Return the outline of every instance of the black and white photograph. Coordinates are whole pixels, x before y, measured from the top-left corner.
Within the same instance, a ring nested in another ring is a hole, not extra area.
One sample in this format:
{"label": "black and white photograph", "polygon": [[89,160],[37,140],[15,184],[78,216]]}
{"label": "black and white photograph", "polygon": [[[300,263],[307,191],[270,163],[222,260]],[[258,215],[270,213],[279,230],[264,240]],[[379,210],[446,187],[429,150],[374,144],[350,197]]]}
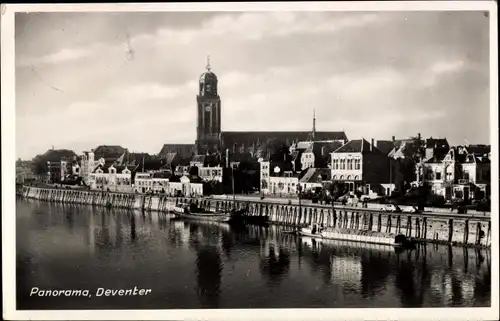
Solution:
{"label": "black and white photograph", "polygon": [[498,94],[497,9],[494,1],[407,2],[331,2],[91,4],[2,4],[2,230],[4,318],[13,320],[124,319],[203,319],[207,320],[260,319],[308,320],[317,319],[375,319],[428,320],[498,319]]}

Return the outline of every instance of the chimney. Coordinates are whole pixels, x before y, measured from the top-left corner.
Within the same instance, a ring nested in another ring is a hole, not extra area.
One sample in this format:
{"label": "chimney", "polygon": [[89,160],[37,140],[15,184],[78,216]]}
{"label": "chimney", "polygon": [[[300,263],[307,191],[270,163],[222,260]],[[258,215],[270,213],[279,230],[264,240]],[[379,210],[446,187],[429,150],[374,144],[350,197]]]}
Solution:
{"label": "chimney", "polygon": [[392,141],[394,144],[395,140],[395,136],[392,136]]}
{"label": "chimney", "polygon": [[371,139],[370,152],[374,151],[373,150],[374,144],[374,139],[373,138]]}

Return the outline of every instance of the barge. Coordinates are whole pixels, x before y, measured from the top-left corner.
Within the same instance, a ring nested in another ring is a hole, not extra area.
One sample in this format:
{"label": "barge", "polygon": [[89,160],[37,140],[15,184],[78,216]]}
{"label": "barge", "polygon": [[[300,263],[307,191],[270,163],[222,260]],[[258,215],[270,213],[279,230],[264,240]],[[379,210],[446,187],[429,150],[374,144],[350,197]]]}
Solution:
{"label": "barge", "polygon": [[298,231],[298,235],[319,239],[326,239],[335,240],[382,245],[388,245],[401,248],[410,248],[414,246],[414,241],[401,234],[387,233],[363,230],[357,230],[333,228],[325,229],[313,224],[312,226],[303,228]]}
{"label": "barge", "polygon": [[177,217],[186,219],[207,221],[226,222],[230,221],[231,217],[228,213],[222,212],[218,212],[206,210],[200,208],[195,204],[181,203],[173,207],[172,211]]}

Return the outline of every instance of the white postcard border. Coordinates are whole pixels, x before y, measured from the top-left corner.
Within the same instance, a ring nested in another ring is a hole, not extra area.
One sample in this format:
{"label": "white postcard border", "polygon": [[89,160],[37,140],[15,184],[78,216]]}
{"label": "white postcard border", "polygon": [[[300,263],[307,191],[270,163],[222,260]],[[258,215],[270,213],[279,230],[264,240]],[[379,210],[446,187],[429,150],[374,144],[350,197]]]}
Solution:
{"label": "white postcard border", "polygon": [[216,3],[95,4],[1,4],[1,87],[2,159],[2,202],[3,304],[4,318],[11,320],[113,320],[162,320],[167,319],[230,320],[268,319],[299,320],[325,319],[356,320],[362,319],[379,320],[395,319],[402,320],[455,320],[474,319],[491,320],[498,319],[499,302],[498,227],[498,198],[492,197],[492,226],[491,269],[492,273],[491,296],[491,308],[483,308],[359,309],[249,309],[226,310],[222,309],[198,310],[100,310],[22,311],[16,310],[16,287],[15,274],[16,270],[15,233],[15,91],[14,17],[15,12],[65,12],[84,11],[88,12],[163,11],[446,11],[471,11],[475,10],[488,11],[490,19],[490,123],[492,155],[492,195],[499,195],[498,150],[498,53],[497,30],[497,10],[495,1],[457,1],[359,2],[304,2]]}

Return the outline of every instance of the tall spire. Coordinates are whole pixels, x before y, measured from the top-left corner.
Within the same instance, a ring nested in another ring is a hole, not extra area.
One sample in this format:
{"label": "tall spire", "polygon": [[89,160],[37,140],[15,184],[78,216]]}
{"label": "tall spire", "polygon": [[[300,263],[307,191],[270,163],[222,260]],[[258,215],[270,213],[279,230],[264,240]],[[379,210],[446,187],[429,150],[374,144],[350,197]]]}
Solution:
{"label": "tall spire", "polygon": [[313,123],[312,136],[314,142],[315,139],[316,125],[315,110],[314,108],[313,113]]}
{"label": "tall spire", "polygon": [[207,63],[206,68],[209,72],[211,70],[210,59],[210,55],[207,55]]}

